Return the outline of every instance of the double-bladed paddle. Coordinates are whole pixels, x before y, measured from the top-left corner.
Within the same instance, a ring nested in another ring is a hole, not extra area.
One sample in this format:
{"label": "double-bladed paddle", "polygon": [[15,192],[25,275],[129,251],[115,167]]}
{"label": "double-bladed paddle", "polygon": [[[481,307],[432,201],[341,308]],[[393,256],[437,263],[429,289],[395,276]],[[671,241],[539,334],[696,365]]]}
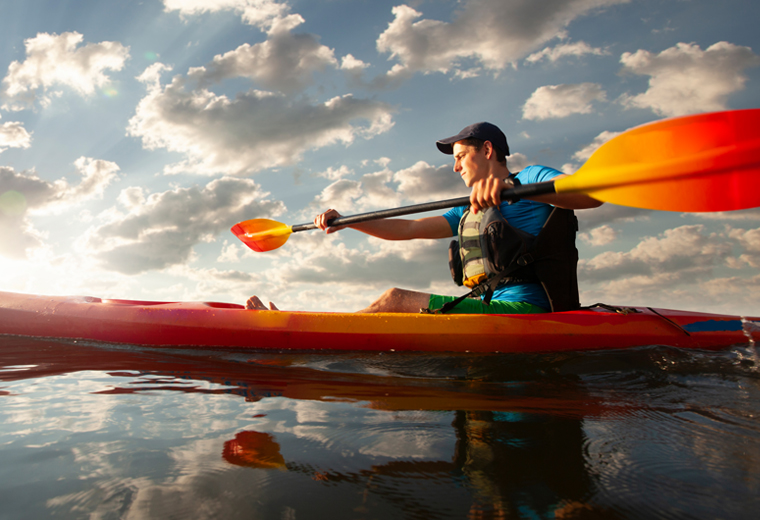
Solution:
{"label": "double-bladed paddle", "polygon": [[[600,146],[582,167],[572,175],[553,181],[517,186],[501,193],[502,200],[523,198],[555,193],[583,193],[603,202],[646,209],[686,212],[708,212],[738,210],[760,206],[760,108],[710,113],[667,119],[639,126],[624,132]],[[250,248],[260,252],[274,250],[284,244],[291,233],[318,228],[312,223],[289,226],[269,219],[252,219],[235,224],[230,230]],[[469,196],[337,218],[327,222],[331,226],[345,225],[436,210],[469,205]]]}

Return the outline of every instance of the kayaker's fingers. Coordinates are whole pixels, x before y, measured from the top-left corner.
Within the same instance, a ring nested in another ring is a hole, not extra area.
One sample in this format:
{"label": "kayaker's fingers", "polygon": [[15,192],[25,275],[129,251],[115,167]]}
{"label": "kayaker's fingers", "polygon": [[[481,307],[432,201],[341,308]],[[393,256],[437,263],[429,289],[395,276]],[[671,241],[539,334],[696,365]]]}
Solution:
{"label": "kayaker's fingers", "polygon": [[501,202],[501,191],[510,187],[510,185],[502,179],[493,177],[489,177],[476,182],[473,186],[470,198],[470,204],[474,214],[491,206],[498,206]]}
{"label": "kayaker's fingers", "polygon": [[[328,230],[328,221],[341,216],[340,213],[333,209],[329,209],[321,214],[315,217],[314,223],[319,229],[324,230]],[[333,231],[331,232],[337,231],[337,229]]]}
{"label": "kayaker's fingers", "polygon": [[270,302],[270,310],[275,311],[279,311],[279,310],[276,305],[272,302]]}
{"label": "kayaker's fingers", "polygon": [[326,228],[325,231],[328,234],[334,233],[343,229],[347,227],[348,226],[332,226]]}

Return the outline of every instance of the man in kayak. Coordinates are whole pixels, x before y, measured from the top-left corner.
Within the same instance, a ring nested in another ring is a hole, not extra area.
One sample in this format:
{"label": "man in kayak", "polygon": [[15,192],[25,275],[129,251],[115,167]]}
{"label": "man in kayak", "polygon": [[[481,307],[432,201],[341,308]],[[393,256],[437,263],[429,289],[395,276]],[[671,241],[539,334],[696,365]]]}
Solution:
{"label": "man in kayak", "polygon": [[[603,203],[583,194],[560,194],[542,195],[513,202],[501,202],[501,192],[518,184],[527,184],[554,180],[566,175],[554,169],[542,166],[530,166],[514,175],[509,172],[506,160],[509,150],[506,138],[502,131],[493,124],[483,122],[468,126],[458,134],[435,143],[441,152],[455,156],[454,170],[471,189],[469,213],[476,215],[490,207],[498,207],[510,225],[535,236],[539,233],[554,207],[571,210],[595,208]],[[454,208],[443,215],[412,220],[406,219],[384,219],[343,226],[329,227],[327,221],[341,216],[336,210],[330,209],[314,218],[314,224],[329,234],[348,227],[378,238],[390,240],[430,239],[445,238],[460,235],[460,223],[467,207]],[[546,292],[538,282],[516,280],[501,284],[494,290],[489,305],[479,299],[469,298],[456,305],[454,313],[476,313],[509,314],[547,312],[551,307]],[[416,313],[423,309],[436,309],[457,298],[397,288],[388,290],[369,306],[358,312],[367,313],[383,312]],[[253,295],[246,303],[247,309],[268,310],[259,298]],[[277,310],[276,306],[270,302],[269,310]]]}

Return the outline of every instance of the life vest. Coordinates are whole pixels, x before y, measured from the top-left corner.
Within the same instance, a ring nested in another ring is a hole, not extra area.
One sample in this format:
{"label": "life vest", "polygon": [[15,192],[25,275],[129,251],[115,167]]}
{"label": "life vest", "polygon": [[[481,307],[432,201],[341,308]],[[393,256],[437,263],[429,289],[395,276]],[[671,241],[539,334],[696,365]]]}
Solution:
{"label": "life vest", "polygon": [[[555,207],[537,236],[532,235],[509,224],[496,206],[475,214],[466,209],[460,221],[458,240],[452,241],[449,250],[449,266],[455,283],[474,289],[466,296],[483,296],[483,301],[488,304],[496,288],[507,283],[540,283],[546,292],[552,312],[580,309],[577,280],[578,251],[574,245],[578,224],[573,211]],[[448,307],[444,306],[440,312],[448,312],[460,299]]]}

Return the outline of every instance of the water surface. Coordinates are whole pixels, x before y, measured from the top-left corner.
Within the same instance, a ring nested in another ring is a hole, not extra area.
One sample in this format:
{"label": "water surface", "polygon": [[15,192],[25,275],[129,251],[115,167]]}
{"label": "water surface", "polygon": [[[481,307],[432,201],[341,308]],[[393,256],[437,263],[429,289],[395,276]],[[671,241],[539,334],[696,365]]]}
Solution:
{"label": "water surface", "polygon": [[660,347],[598,353],[535,355],[469,355],[313,353],[165,350],[0,337],[0,519],[217,518],[329,519],[396,518],[757,518],[760,500],[760,362],[753,346],[744,346],[717,353],[690,352]]}

